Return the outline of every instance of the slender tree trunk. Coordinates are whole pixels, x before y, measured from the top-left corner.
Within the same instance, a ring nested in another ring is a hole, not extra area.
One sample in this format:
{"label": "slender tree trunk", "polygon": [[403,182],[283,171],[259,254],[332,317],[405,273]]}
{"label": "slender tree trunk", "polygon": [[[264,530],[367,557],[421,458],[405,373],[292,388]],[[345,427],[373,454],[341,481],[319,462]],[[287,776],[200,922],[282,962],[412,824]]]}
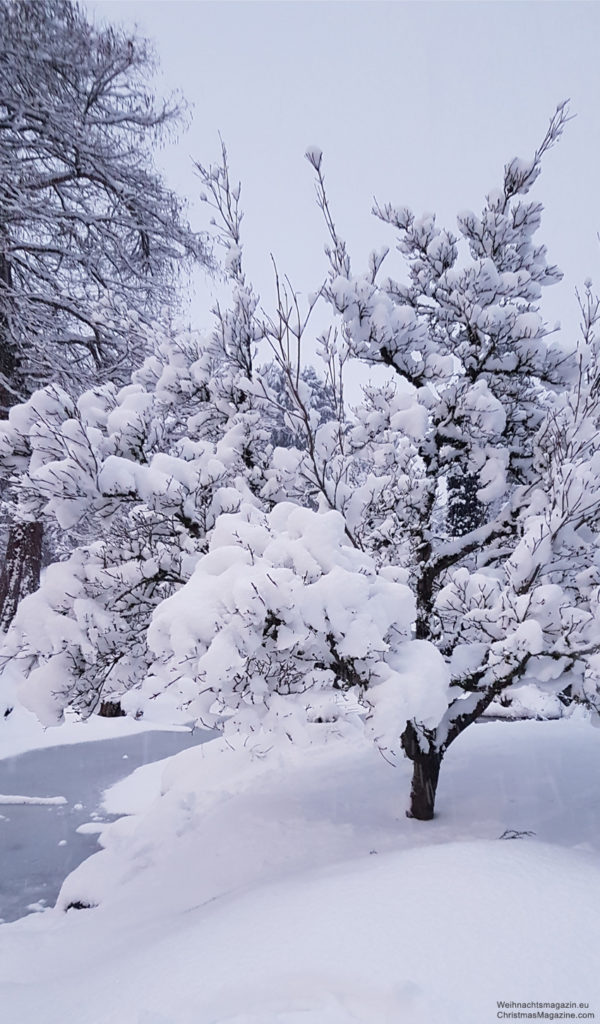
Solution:
{"label": "slender tree trunk", "polygon": [[419,572],[416,583],[416,605],[417,611],[415,627],[415,635],[416,639],[432,640],[434,592],[435,575],[427,565],[427,561],[431,556],[431,544],[422,546],[422,557]]}
{"label": "slender tree trunk", "polygon": [[12,280],[10,263],[3,250],[6,244],[6,236],[0,221],[0,419],[6,419],[10,408],[18,401],[15,381],[19,363],[18,356],[8,330],[10,299]]}
{"label": "slender tree trunk", "polygon": [[[42,557],[43,523],[19,523],[13,522],[10,527],[4,563],[0,569],[0,630],[6,631],[13,619],[20,600],[39,586]],[[0,419],[6,419],[10,410],[20,399],[19,358],[9,334],[8,328],[11,297],[12,279],[10,262],[4,252],[6,235],[0,223]]]}
{"label": "slender tree trunk", "polygon": [[15,615],[20,600],[37,589],[39,585],[42,557],[43,525],[38,522],[29,522],[25,523],[13,523],[10,529],[4,563],[0,576],[0,629],[6,631]]}
{"label": "slender tree trunk", "polygon": [[[406,815],[426,822],[434,817],[436,795],[441,765],[448,741],[442,750],[435,744],[433,735],[429,736],[425,730],[418,729],[413,722],[409,722],[402,736],[402,745],[407,757],[413,762],[410,802]],[[483,508],[477,497],[478,477],[456,468],[447,478],[448,493],[447,524],[448,532],[455,537],[463,536],[481,525]],[[438,564],[431,564],[432,554],[432,543],[423,536],[417,552],[420,569],[416,585],[417,608],[416,639],[435,640],[434,604],[440,569]]]}

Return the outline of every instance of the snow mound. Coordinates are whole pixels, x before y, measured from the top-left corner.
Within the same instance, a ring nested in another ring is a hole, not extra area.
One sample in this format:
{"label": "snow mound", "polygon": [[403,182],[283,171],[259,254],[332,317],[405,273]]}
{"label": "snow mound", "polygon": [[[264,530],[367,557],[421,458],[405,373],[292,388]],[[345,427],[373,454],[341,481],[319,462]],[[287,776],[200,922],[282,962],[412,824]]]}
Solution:
{"label": "snow mound", "polygon": [[[404,817],[409,765],[391,769],[359,732],[335,736],[337,726],[322,726],[322,742],[300,749],[232,750],[218,740],[141,770],[105,794],[105,807],[135,812],[103,829],[103,850],[79,867],[65,882],[57,908],[0,928],[0,998],[8,1019],[24,1024],[57,1024],[76,1019],[81,1024],[437,1024],[480,1024],[496,1018],[498,1001],[587,1000],[592,1011],[600,1009],[600,984],[596,968],[600,929],[600,882],[597,780],[600,769],[599,733],[583,721],[483,723],[467,731],[449,751],[440,786],[438,818],[425,824]],[[96,905],[93,910],[62,912],[74,904]]]}

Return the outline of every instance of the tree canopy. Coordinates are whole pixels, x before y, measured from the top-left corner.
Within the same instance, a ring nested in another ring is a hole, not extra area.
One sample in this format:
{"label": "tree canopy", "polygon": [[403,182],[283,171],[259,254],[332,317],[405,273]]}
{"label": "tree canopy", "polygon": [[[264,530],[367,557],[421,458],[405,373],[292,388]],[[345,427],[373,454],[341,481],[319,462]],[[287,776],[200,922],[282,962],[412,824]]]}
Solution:
{"label": "tree canopy", "polygon": [[[499,697],[510,700],[526,687],[554,703],[565,690],[597,711],[600,676],[600,376],[599,305],[589,284],[580,298],[582,321],[579,339],[560,345],[542,319],[541,290],[561,277],[534,237],[541,223],[541,204],[526,198],[569,116],[562,104],[532,158],[507,163],[501,188],[488,193],[481,215],[461,213],[457,236],[403,208],[377,206],[374,212],[395,230],[407,280],[381,279],[385,252],[371,255],[366,272],[355,274],[331,213],[320,151],[308,152],[329,237],[330,273],[304,312],[289,283],[278,277],[276,309],[263,312],[243,270],[238,189],[230,183],[227,162],[199,170],[221,234],[231,285],[231,304],[216,309],[212,337],[165,340],[128,387],[93,389],[75,401],[54,385],[13,410],[0,438],[0,461],[19,477],[23,516],[53,516],[65,527],[84,518],[95,523],[99,538],[49,570],[41,589],[22,603],[2,653],[20,676],[23,698],[49,723],[69,705],[90,714],[105,693],[121,694],[131,712],[142,714],[168,699],[190,718],[231,730],[292,735],[303,718],[361,713],[376,745],[392,764],[405,755],[414,762],[410,814],[431,818],[440,768],[448,746]],[[324,300],[330,311],[330,327],[317,339],[322,374],[307,374],[303,366],[313,307]],[[363,384],[359,403],[348,405],[343,386],[349,367],[387,366],[388,380]]]}

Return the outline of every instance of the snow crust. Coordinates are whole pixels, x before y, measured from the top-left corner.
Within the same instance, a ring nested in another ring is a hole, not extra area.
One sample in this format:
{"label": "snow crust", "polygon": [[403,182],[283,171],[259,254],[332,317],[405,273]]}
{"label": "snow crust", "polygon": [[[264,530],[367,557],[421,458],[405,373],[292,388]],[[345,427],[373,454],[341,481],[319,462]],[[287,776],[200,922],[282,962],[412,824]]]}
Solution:
{"label": "snow crust", "polygon": [[67,803],[65,796],[46,797],[19,795],[8,795],[0,794],[0,805],[63,805]]}

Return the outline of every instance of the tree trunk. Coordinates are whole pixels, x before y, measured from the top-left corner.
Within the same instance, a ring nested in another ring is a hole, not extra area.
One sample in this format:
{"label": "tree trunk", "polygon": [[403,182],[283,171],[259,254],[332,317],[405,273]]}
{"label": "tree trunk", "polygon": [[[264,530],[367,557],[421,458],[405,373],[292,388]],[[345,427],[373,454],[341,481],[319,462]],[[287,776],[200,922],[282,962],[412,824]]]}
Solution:
{"label": "tree trunk", "polygon": [[[424,821],[431,820],[434,816],[435,800],[443,754],[427,737],[422,731],[417,729],[413,722],[408,722],[402,737],[402,746],[407,756],[413,763],[413,773],[411,786],[410,805],[406,813],[408,817]],[[428,750],[423,750],[420,740],[428,741]]]}
{"label": "tree trunk", "polygon": [[8,331],[8,319],[11,300],[12,279],[10,262],[3,250],[7,244],[7,237],[0,222],[0,419],[6,419],[10,409],[21,399],[18,389],[19,357]]}
{"label": "tree trunk", "polygon": [[[23,523],[13,522],[10,527],[4,563],[0,572],[0,630],[6,631],[13,619],[20,599],[39,587],[42,558],[43,525],[39,523]],[[5,232],[0,224],[0,319],[0,419],[6,419],[11,408],[22,399],[19,375],[20,361],[7,328],[11,297],[12,279],[10,262],[4,251],[6,239]]]}
{"label": "tree trunk", "polygon": [[415,818],[422,821],[431,820],[434,816],[435,800],[442,757],[441,753],[436,751],[413,762],[413,773],[411,786],[410,805],[406,813],[408,817]]}
{"label": "tree trunk", "polygon": [[100,704],[98,715],[106,718],[125,717],[126,713],[122,708],[119,701],[107,700],[103,700]]}
{"label": "tree trunk", "polygon": [[10,528],[4,564],[0,576],[0,629],[6,632],[15,615],[20,600],[37,589],[39,585],[42,560],[43,524],[38,522],[28,522],[24,523],[13,523]]}

